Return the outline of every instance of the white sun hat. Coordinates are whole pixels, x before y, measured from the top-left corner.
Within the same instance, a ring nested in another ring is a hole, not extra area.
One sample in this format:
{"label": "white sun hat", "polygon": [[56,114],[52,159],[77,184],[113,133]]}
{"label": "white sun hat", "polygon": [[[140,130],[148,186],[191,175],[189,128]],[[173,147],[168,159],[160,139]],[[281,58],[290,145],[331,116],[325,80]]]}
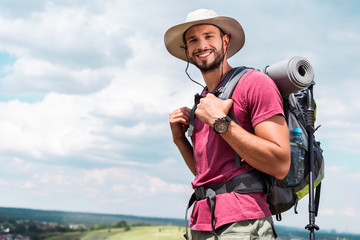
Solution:
{"label": "white sun hat", "polygon": [[184,47],[185,47],[183,40],[183,34],[191,27],[195,25],[205,24],[209,24],[214,25],[218,27],[227,34],[231,36],[230,44],[227,51],[227,58],[229,58],[239,51],[243,47],[245,40],[245,35],[242,27],[238,21],[233,18],[224,16],[219,16],[215,11],[207,9],[198,9],[198,10],[191,12],[187,15],[185,23],[180,24],[172,27],[165,32],[164,39],[165,45],[169,53],[176,57],[181,59],[187,62],[187,59]]}

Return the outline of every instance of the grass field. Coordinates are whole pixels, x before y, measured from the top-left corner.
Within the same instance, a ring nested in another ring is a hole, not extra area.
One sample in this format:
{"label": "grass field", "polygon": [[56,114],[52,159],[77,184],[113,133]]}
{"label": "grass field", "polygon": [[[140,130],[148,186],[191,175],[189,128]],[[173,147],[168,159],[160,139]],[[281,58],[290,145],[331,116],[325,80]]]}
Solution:
{"label": "grass field", "polygon": [[99,230],[90,231],[86,232],[80,232],[60,234],[46,238],[45,240],[145,240],[184,240],[183,235],[185,231],[185,227],[171,226],[144,226],[140,227],[132,227],[130,231],[123,231],[123,229]]}
{"label": "grass field", "polygon": [[[82,232],[62,233],[51,233],[47,234],[47,237],[43,236],[39,239],[46,240],[184,240],[183,234],[185,233],[185,228],[183,227],[168,225],[164,226],[133,226],[130,231],[124,231],[124,228],[116,228],[100,230],[95,230]],[[281,227],[278,232],[279,236],[278,240],[283,240],[298,239],[305,240],[309,238],[309,234],[307,230],[301,230],[300,232],[296,229],[292,231],[288,230],[284,231]],[[325,232],[324,233],[318,232],[316,234],[318,239],[337,239],[360,240],[360,235],[342,234],[333,234]]]}
{"label": "grass field", "polygon": [[185,229],[181,227],[173,226],[148,226],[144,227],[140,227],[132,228],[132,230],[107,237],[106,240],[140,240],[144,239],[149,240],[184,240],[183,236]]}

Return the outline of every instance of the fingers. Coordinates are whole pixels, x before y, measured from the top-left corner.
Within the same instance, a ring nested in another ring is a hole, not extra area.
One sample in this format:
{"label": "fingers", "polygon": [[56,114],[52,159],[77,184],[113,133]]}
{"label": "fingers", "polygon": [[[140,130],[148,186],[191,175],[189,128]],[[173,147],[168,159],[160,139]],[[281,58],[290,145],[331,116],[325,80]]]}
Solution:
{"label": "fingers", "polygon": [[175,124],[179,123],[183,124],[188,125],[190,120],[190,109],[186,107],[182,107],[184,108],[177,109],[172,112],[169,116],[169,120],[170,124]]}
{"label": "fingers", "polygon": [[233,104],[233,100],[232,99],[222,100],[216,97],[215,95],[211,94],[207,94],[207,96],[201,99],[199,105],[197,106],[196,115],[202,121],[207,124],[209,124],[213,122],[217,118],[226,116],[228,113]]}
{"label": "fingers", "polygon": [[211,93],[210,93],[206,95],[206,97],[200,99],[200,103],[209,103],[214,104],[215,102],[218,106],[220,104],[222,105],[229,110],[231,107],[233,103],[233,100],[231,99],[224,100],[220,99],[213,94]]}
{"label": "fingers", "polygon": [[228,99],[224,101],[224,113],[227,115],[231,108],[233,104],[233,100],[232,99]]}
{"label": "fingers", "polygon": [[182,107],[184,108],[177,109],[170,113],[169,118],[170,127],[172,132],[174,142],[177,142],[184,139],[184,135],[186,132],[189,126],[190,122],[190,109],[186,107]]}

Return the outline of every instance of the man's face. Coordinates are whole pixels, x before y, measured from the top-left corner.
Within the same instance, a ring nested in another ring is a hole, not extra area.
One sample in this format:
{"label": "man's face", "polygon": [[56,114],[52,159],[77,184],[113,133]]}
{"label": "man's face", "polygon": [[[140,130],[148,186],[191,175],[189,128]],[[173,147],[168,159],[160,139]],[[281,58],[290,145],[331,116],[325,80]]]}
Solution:
{"label": "man's face", "polygon": [[191,62],[199,68],[203,72],[211,71],[218,68],[225,56],[224,45],[224,40],[227,45],[228,35],[222,36],[218,27],[211,25],[196,25],[187,30],[185,34],[185,39],[187,46],[187,53]]}

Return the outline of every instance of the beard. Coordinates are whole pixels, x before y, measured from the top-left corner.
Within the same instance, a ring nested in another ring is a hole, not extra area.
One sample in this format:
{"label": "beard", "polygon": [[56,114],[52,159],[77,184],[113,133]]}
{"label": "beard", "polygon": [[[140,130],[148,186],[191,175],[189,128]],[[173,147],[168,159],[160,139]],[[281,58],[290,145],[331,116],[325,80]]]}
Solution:
{"label": "beard", "polygon": [[[207,62],[207,59],[206,61],[202,61],[202,64],[197,63],[193,58],[191,59],[194,65],[199,68],[202,73],[210,72],[218,68],[224,59],[225,55],[224,53],[223,46],[220,51],[214,51],[215,57],[215,59],[210,63]],[[197,54],[199,53],[198,51]]]}

